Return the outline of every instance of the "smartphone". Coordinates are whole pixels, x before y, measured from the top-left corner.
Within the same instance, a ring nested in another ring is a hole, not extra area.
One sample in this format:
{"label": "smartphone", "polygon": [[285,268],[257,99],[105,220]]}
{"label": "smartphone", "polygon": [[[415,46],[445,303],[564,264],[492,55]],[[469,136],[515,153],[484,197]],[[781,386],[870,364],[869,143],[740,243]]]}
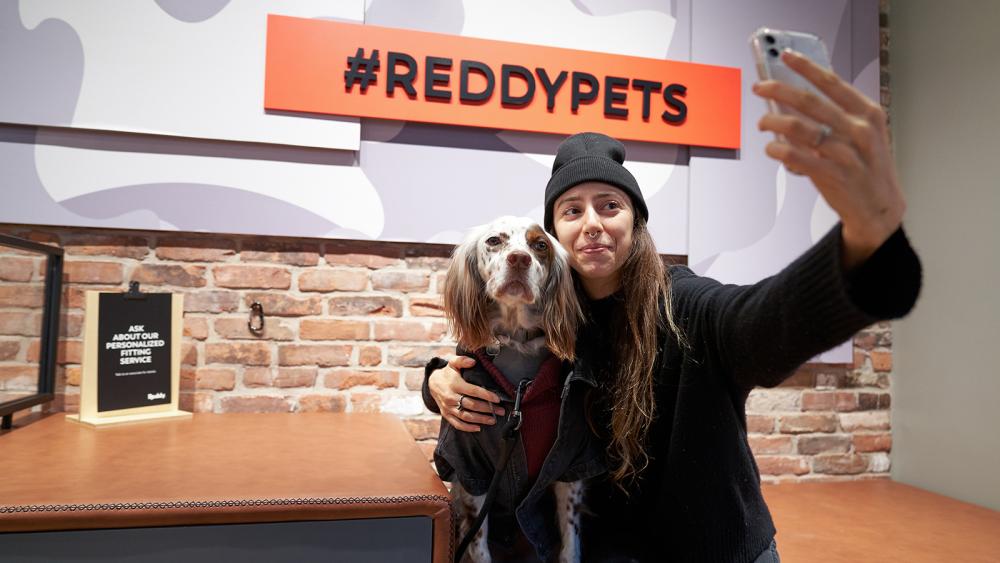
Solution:
{"label": "smartphone", "polygon": [[[810,33],[782,30],[776,30],[762,27],[750,35],[750,45],[761,80],[777,80],[804,89],[810,90],[822,98],[827,98],[824,94],[804,78],[786,66],[779,56],[787,48],[794,50],[821,66],[830,69],[831,65],[827,49],[819,37]],[[790,107],[768,100],[770,110],[775,113],[782,113],[796,115],[808,120],[810,119]]]}

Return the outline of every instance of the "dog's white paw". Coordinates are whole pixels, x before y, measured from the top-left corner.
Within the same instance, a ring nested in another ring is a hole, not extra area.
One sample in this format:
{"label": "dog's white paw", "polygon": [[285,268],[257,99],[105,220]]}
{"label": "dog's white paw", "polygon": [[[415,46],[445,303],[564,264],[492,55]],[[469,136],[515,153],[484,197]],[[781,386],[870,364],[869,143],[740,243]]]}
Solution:
{"label": "dog's white paw", "polygon": [[[474,523],[485,499],[485,495],[475,496],[470,494],[456,481],[453,486],[452,493],[458,527],[458,537],[455,545],[462,541]],[[491,563],[491,557],[487,540],[487,534],[489,519],[487,518],[479,529],[470,543],[462,559],[462,563]]]}
{"label": "dog's white paw", "polygon": [[580,515],[583,499],[583,482],[576,481],[574,482],[556,482],[553,487],[556,499],[556,509],[562,544],[559,556],[560,563],[574,563],[579,562],[581,557],[580,544]]}

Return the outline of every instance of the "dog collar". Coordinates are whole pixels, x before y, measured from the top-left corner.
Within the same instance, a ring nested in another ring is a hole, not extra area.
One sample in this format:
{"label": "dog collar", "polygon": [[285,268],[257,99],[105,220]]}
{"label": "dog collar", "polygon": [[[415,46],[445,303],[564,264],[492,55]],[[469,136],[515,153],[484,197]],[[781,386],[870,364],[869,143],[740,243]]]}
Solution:
{"label": "dog collar", "polygon": [[509,345],[513,336],[519,336],[523,334],[523,339],[525,342],[539,338],[544,336],[544,331],[538,327],[529,331],[516,331],[512,334],[493,334],[493,342],[485,347],[486,353],[492,357],[496,357],[499,353],[502,347]]}

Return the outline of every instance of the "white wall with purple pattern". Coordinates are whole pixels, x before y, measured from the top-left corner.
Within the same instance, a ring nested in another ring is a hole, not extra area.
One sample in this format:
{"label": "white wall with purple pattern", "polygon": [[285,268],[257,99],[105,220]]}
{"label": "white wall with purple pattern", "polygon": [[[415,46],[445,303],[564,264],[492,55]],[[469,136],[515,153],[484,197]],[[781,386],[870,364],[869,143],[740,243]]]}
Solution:
{"label": "white wall with purple pattern", "polygon": [[[0,222],[447,243],[457,242],[466,229],[505,213],[542,219],[542,194],[560,136],[399,122],[264,112],[262,100],[266,13],[334,19],[508,41],[738,67],[743,70],[741,150],[727,151],[648,143],[627,143],[628,166],[640,183],[651,212],[650,227],[661,253],[686,255],[694,271],[730,283],[752,283],[780,270],[835,225],[836,217],[808,181],[788,174],[762,151],[770,137],[756,130],[766,106],[749,92],[756,75],[746,39],[760,25],[815,32],[826,40],[836,71],[872,98],[878,98],[878,5],[876,0],[567,0],[484,2],[473,0],[287,0],[130,1],[3,0],[0,9],[0,169]],[[851,348],[846,344],[819,357],[822,361],[849,362]]]}

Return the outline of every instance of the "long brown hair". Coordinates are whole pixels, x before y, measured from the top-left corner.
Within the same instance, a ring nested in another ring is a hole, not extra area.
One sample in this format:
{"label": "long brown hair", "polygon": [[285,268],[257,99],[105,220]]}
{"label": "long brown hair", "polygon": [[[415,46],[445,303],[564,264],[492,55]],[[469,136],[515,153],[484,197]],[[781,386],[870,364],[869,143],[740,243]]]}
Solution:
{"label": "long brown hair", "polygon": [[610,388],[610,440],[608,452],[612,462],[617,464],[610,475],[620,487],[624,482],[634,480],[649,463],[646,444],[649,431],[656,414],[654,391],[654,378],[659,354],[660,338],[665,331],[674,336],[673,342],[683,347],[688,347],[687,340],[674,321],[669,278],[644,220],[637,216],[633,230],[631,251],[620,271],[620,280],[623,309],[615,313],[620,315],[614,326],[615,359]]}

